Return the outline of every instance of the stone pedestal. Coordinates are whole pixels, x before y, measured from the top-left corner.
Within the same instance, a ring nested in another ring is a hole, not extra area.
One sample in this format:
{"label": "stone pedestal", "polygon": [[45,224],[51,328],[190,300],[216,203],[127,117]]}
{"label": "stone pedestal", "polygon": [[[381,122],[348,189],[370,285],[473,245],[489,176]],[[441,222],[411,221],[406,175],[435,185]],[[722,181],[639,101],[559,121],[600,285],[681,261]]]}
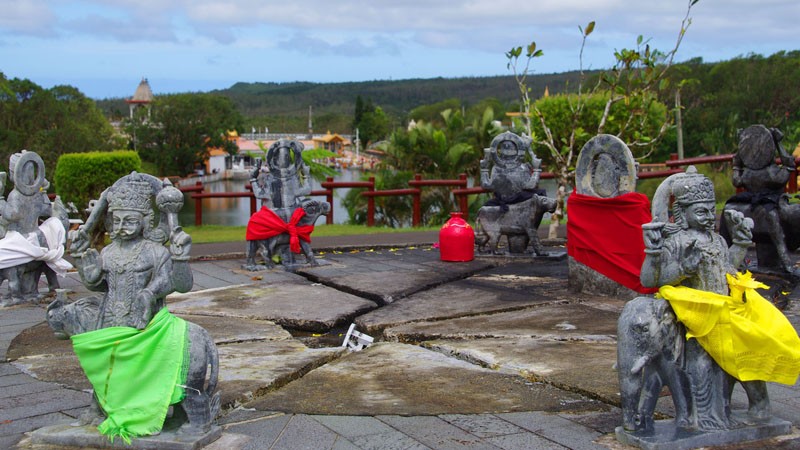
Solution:
{"label": "stone pedestal", "polygon": [[[702,431],[691,432],[677,428],[673,420],[655,421],[655,433],[650,434],[628,433],[621,426],[615,429],[616,438],[624,444],[638,447],[647,450],[686,450],[710,446],[718,446],[766,439],[791,433],[792,423],[773,417],[769,421],[753,425],[748,425],[737,428],[715,431],[702,432]],[[743,422],[747,421],[746,413],[735,412],[731,414],[731,419]]]}
{"label": "stone pedestal", "polygon": [[172,430],[164,429],[160,434],[132,439],[131,445],[126,444],[121,438],[117,437],[112,443],[108,437],[99,433],[96,426],[89,425],[83,426],[73,426],[69,424],[61,424],[41,428],[31,433],[30,442],[37,445],[50,445],[60,449],[72,447],[76,448],[113,449],[117,448],[147,450],[196,450],[202,448],[218,439],[222,434],[222,427],[214,425],[208,432],[202,435],[189,435],[179,434]]}
{"label": "stone pedestal", "polygon": [[605,276],[583,264],[575,260],[572,256],[568,256],[568,263],[569,272],[568,279],[568,287],[570,291],[580,293],[587,293],[628,299],[632,299],[640,295],[640,294]]}

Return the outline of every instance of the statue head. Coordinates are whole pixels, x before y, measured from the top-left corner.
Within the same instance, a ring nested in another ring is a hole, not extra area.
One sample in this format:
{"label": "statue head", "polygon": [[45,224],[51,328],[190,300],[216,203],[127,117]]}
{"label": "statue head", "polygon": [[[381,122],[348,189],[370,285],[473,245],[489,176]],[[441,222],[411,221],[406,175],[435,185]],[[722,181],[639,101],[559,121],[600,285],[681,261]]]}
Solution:
{"label": "statue head", "polygon": [[131,240],[143,236],[149,231],[153,214],[152,201],[152,189],[149,183],[141,181],[128,181],[117,186],[108,193],[108,209],[112,216],[112,228],[111,235],[112,239],[119,238],[123,240]]}
{"label": "statue head", "polygon": [[301,151],[305,148],[302,143],[292,140],[280,139],[271,145],[267,152],[266,159],[267,165],[270,172],[278,173],[280,171],[285,171],[298,168],[302,163]]}
{"label": "statue head", "polygon": [[674,201],[672,209],[675,223],[683,229],[695,229],[709,231],[713,231],[715,224],[715,195],[713,183],[705,176],[696,172],[695,166],[689,166],[685,173],[675,175],[671,184]]}
{"label": "statue head", "polygon": [[9,159],[9,173],[10,177],[14,183],[16,190],[26,195],[32,195],[38,192],[43,188],[45,189],[50,185],[45,178],[44,163],[40,156],[36,153],[23,150],[22,151],[11,155]]}
{"label": "statue head", "polygon": [[491,144],[491,150],[493,159],[495,164],[500,166],[509,168],[520,163],[523,159],[525,154],[530,148],[530,140],[520,136],[511,132],[504,132],[495,137]]}

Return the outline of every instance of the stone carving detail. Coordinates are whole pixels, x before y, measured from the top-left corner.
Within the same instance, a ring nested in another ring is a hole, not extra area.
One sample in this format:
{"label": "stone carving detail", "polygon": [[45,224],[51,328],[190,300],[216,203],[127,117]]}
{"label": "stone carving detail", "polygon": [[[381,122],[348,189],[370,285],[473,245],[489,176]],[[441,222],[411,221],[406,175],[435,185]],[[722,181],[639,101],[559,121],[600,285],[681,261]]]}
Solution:
{"label": "stone carving detail", "polygon": [[[198,326],[173,316],[166,311],[165,297],[172,292],[188,292],[192,287],[193,279],[189,261],[191,238],[179,225],[177,215],[183,203],[183,194],[166,180],[162,181],[152,176],[134,172],[118,180],[102,193],[87,222],[71,234],[71,251],[84,284],[98,294],[67,304],[63,292],[48,308],[48,322],[59,337],[72,336],[75,350],[84,367],[85,357],[90,360],[103,352],[103,348],[80,349],[76,338],[91,336],[95,343],[105,339],[104,331],[120,330],[125,336],[114,343],[122,349],[129,345],[176,348],[181,355],[175,364],[186,368],[185,379],[181,379],[179,369],[172,381],[142,376],[140,385],[128,398],[133,400],[151,390],[162,389],[169,395],[164,399],[156,399],[158,405],[164,405],[164,415],[171,395],[175,399],[175,389],[183,389],[179,406],[186,418],[180,429],[181,433],[191,436],[201,436],[209,432],[219,408],[219,393],[215,393],[218,370],[217,348],[207,332]],[[126,438],[150,434],[128,426],[120,416],[113,415],[133,408],[122,399],[112,406],[110,400],[100,391],[90,372],[86,373],[95,388],[94,404],[81,419],[80,424],[98,423],[107,417],[99,429],[105,434]],[[148,367],[148,363],[120,351],[107,362],[115,368],[104,370],[112,374],[118,371],[157,372],[162,368]],[[90,236],[101,220],[109,224],[111,243],[100,251],[90,247]],[[157,329],[163,323],[179,332],[156,331],[160,340],[128,345],[129,339],[138,339]],[[159,430],[164,422],[164,416],[158,417],[159,407],[145,408],[149,419]],[[125,389],[111,380],[107,382],[106,390]],[[155,223],[154,202],[159,220]]]}
{"label": "stone carving detail", "polygon": [[[617,428],[617,436],[622,442],[647,448],[658,448],[668,442],[680,449],[758,439],[789,432],[790,423],[771,418],[765,381],[758,380],[742,382],[749,401],[749,409],[746,414],[731,411],[730,399],[736,379],[724,371],[695,338],[685,339],[687,331],[667,300],[639,297],[626,304],[618,322],[618,367],[624,426]],[[642,226],[646,254],[641,273],[642,284],[649,287],[680,286],[696,289],[687,296],[702,291],[729,296],[729,275],[735,274],[751,242],[752,222],[737,211],[727,211],[724,216],[733,237],[730,247],[715,230],[714,187],[710,181],[690,166],[685,173],[670,176],[657,188],[652,207],[653,222]],[[669,386],[675,408],[675,422],[652,420],[656,401],[664,385]],[[661,293],[670,301],[674,299],[662,287]],[[671,198],[673,223],[669,223]],[[725,303],[724,308],[735,308]]]}
{"label": "stone carving detail", "polygon": [[583,147],[578,157],[575,170],[576,182],[576,191],[580,194],[603,198],[616,197],[631,192],[635,192],[637,176],[637,165],[630,150],[624,142],[613,135],[603,134],[590,139]]}
{"label": "stone carving detail", "polygon": [[[555,199],[546,197],[544,191],[537,188],[541,171],[541,160],[533,154],[529,138],[509,132],[504,132],[493,139],[490,148],[484,149],[484,158],[480,161],[481,187],[492,192],[494,196],[479,210],[476,220],[475,238],[479,252],[495,254],[499,254],[498,247],[501,236],[507,236],[509,252],[513,255],[526,254],[529,244],[536,256],[545,254],[539,241],[538,228],[545,213],[554,212],[556,205]],[[524,162],[525,155],[530,155],[531,163]]]}
{"label": "stone carving detail", "polygon": [[[310,169],[302,160],[303,143],[294,140],[280,139],[271,145],[266,154],[266,167],[262,167],[260,160],[251,177],[251,183],[255,197],[260,200],[261,210],[255,213],[248,224],[246,262],[243,268],[253,271],[273,267],[272,255],[280,254],[283,266],[290,267],[295,264],[294,254],[302,251],[306,258],[307,263],[313,266],[318,264],[310,247],[310,234],[318,217],[329,213],[331,204],[306,198],[311,192]],[[256,264],[256,255],[261,255],[265,264]],[[294,246],[290,243],[294,241],[299,241]]]}
{"label": "stone carving detail", "polygon": [[[739,147],[733,162],[733,185],[745,190],[727,200],[724,210],[739,211],[754,220],[753,240],[756,245],[757,261],[759,270],[781,274],[792,275],[796,280],[800,279],[800,270],[796,266],[790,252],[800,248],[800,204],[790,204],[784,189],[791,176],[795,173],[795,159],[781,146],[782,134],[777,128],[768,129],[762,125],[752,125],[739,132]],[[730,242],[730,233],[726,227],[721,227],[721,234]]]}
{"label": "stone carving detail", "polygon": [[[45,178],[45,169],[43,161],[37,153],[23,150],[10,157],[9,165],[10,179],[15,184],[6,200],[3,196],[8,173],[0,172],[0,284],[5,279],[8,283],[8,296],[0,300],[0,306],[7,306],[35,300],[40,297],[38,285],[42,274],[46,276],[49,287],[51,291],[60,286],[56,275],[62,275],[73,266],[62,258],[69,222],[66,210],[58,197],[52,204],[46,193],[49,183]],[[43,223],[39,223],[40,218],[46,218]]]}

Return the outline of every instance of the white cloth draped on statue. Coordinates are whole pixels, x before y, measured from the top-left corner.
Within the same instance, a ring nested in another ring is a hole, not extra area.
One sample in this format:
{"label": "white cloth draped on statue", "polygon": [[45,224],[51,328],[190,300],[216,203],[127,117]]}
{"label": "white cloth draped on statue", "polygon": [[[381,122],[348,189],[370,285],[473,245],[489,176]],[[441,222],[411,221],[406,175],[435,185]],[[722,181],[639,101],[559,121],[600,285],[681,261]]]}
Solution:
{"label": "white cloth draped on statue", "polygon": [[0,269],[17,266],[34,260],[43,261],[60,276],[65,276],[66,272],[73,267],[63,256],[65,251],[64,246],[66,242],[66,232],[61,222],[54,216],[44,221],[39,227],[47,241],[47,247],[41,247],[36,233],[30,233],[27,237],[15,231],[8,231],[3,239],[0,239]]}

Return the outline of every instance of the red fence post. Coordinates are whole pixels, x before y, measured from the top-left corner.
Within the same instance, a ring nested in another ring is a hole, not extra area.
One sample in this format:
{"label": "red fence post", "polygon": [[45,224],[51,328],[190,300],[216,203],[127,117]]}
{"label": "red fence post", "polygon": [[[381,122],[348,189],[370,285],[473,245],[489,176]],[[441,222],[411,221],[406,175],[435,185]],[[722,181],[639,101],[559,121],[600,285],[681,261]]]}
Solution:
{"label": "red fence post", "polygon": [[195,198],[195,226],[199,227],[202,226],[202,198],[196,197]]}
{"label": "red fence post", "polygon": [[[421,222],[421,189],[418,189],[417,193],[413,195],[413,208],[412,223],[412,227],[419,227]],[[422,178],[422,174],[415,174],[414,179],[419,182]]]}
{"label": "red fence post", "polygon": [[[326,224],[330,225],[334,224],[334,213],[333,192],[333,188],[326,188],[328,192],[326,196],[326,200],[330,206],[330,211],[326,219]],[[327,182],[332,183],[333,181],[333,177],[326,177]]]}
{"label": "red fence post", "polygon": [[[375,204],[374,197],[370,196],[368,197],[367,220],[367,226],[370,227],[374,226],[375,218],[374,220],[375,208]],[[375,177],[369,177],[369,181],[372,185],[366,189],[371,192],[375,190]]]}
{"label": "red fence post", "polygon": [[[469,218],[468,199],[466,195],[462,196],[459,196],[458,199],[459,210],[463,213],[463,218],[466,222]],[[464,181],[464,189],[466,186],[467,174],[463,173],[459,175],[459,180]]]}

